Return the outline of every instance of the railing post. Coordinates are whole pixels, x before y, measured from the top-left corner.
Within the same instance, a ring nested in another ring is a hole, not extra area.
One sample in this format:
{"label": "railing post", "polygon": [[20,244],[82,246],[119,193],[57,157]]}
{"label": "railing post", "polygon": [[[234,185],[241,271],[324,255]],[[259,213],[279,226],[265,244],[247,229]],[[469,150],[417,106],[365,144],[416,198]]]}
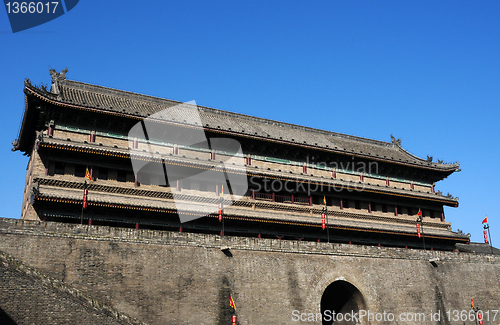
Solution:
{"label": "railing post", "polygon": [[309,205],[312,206],[312,196],[310,196],[309,199]]}
{"label": "railing post", "polygon": [[294,204],[294,196],[292,193],[291,198],[291,203]]}
{"label": "railing post", "polygon": [[275,202],[275,194],[273,191],[272,196],[272,201]]}
{"label": "railing post", "polygon": [[255,190],[252,190],[252,200],[255,200]]}

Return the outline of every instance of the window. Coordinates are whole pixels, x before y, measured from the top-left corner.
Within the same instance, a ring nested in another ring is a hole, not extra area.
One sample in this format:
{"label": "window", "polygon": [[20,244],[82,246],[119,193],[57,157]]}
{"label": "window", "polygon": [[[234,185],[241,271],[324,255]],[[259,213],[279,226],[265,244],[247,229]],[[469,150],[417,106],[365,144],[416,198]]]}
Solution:
{"label": "window", "polygon": [[101,167],[99,168],[98,179],[107,180],[108,178],[108,169],[106,168]]}
{"label": "window", "polygon": [[64,175],[65,171],[65,164],[61,162],[56,162],[55,164],[55,168],[54,173],[57,174]]}
{"label": "window", "polygon": [[117,175],[117,181],[120,182],[126,182],[126,176],[127,172],[123,170],[118,170]]}
{"label": "window", "polygon": [[85,166],[81,165],[75,165],[75,176],[78,177],[84,177],[86,172],[86,170]]}
{"label": "window", "polygon": [[382,212],[387,213],[388,212],[387,207],[387,205],[386,204],[382,204]]}

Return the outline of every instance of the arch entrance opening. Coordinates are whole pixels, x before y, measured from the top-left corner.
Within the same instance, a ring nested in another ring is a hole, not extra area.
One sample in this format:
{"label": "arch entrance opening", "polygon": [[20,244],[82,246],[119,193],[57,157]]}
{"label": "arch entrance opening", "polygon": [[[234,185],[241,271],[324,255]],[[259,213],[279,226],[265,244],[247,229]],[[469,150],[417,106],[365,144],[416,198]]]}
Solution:
{"label": "arch entrance opening", "polygon": [[[321,299],[321,313],[323,316],[322,325],[329,325],[334,324],[341,325],[346,325],[367,324],[366,320],[359,321],[359,319],[351,319],[351,315],[358,313],[359,317],[359,310],[366,310],[364,298],[359,290],[353,285],[345,281],[340,280],[332,283],[325,289]],[[349,314],[349,318],[345,316]],[[329,314],[332,317],[328,317]]]}

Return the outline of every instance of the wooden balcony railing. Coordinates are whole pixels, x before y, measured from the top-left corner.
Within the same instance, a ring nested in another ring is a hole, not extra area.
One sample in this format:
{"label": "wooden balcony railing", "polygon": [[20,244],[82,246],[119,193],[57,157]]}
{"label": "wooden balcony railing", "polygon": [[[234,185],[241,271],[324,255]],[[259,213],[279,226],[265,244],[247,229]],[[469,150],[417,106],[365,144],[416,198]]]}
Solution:
{"label": "wooden balcony railing", "polygon": [[274,202],[294,204],[299,204],[312,205],[312,197],[305,198],[301,197],[296,197],[293,195],[289,196],[281,195],[277,195],[274,193],[262,193],[256,192],[252,189],[252,199],[255,200],[260,200]]}

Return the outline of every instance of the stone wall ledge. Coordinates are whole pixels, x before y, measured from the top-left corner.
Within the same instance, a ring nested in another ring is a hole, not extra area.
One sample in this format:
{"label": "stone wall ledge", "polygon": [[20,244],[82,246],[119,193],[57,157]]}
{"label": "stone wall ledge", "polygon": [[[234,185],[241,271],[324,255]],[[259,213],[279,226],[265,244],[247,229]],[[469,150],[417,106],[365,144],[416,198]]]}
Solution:
{"label": "stone wall ledge", "polygon": [[0,235],[14,235],[60,237],[71,238],[85,240],[126,242],[140,244],[169,245],[199,247],[218,249],[229,247],[231,251],[243,250],[276,252],[296,254],[310,254],[375,258],[417,260],[433,260],[438,262],[450,262],[474,263],[478,262],[496,264],[500,263],[500,255],[482,254],[463,252],[435,251],[416,249],[411,249],[350,244],[287,240],[250,237],[227,236],[223,237],[219,235],[169,231],[123,228],[94,225],[90,226],[86,225],[53,222],[33,221],[16,219],[0,218]]}

